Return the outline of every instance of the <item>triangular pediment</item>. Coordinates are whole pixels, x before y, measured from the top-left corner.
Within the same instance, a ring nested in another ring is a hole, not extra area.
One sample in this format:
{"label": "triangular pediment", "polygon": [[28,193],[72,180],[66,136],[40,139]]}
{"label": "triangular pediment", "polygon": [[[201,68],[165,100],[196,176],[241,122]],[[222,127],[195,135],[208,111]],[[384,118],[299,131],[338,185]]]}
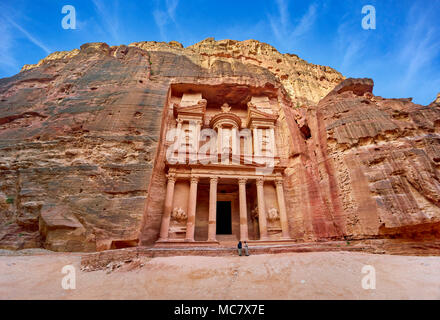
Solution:
{"label": "triangular pediment", "polygon": [[277,115],[272,114],[264,112],[253,107],[249,107],[248,110],[248,117],[253,117],[261,119],[265,119],[264,118],[272,120],[275,119],[275,120],[277,119]]}
{"label": "triangular pediment", "polygon": [[207,106],[206,100],[202,99],[197,104],[186,106],[182,106],[179,104],[174,104],[174,112],[175,116],[179,115],[204,115],[206,112],[206,104]]}
{"label": "triangular pediment", "polygon": [[255,123],[271,125],[274,125],[278,117],[278,115],[274,114],[270,114],[257,109],[254,107],[248,107],[247,125],[250,127]]}

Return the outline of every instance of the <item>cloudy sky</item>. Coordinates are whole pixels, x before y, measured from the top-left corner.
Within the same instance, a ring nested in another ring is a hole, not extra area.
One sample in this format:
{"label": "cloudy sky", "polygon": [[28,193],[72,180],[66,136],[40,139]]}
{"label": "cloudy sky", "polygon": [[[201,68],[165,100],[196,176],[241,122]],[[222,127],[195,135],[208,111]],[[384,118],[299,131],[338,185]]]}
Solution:
{"label": "cloudy sky", "polygon": [[[53,51],[72,50],[87,42],[106,42],[111,45],[126,44],[139,41],[179,41],[186,47],[207,38],[244,40],[254,39],[269,43],[283,53],[293,53],[312,63],[331,66],[347,77],[371,77],[375,82],[374,94],[389,98],[412,97],[416,103],[429,104],[440,90],[440,0],[391,0],[385,1],[365,0],[289,0],[233,0],[212,1],[204,0],[153,0],[149,1],[133,0],[0,0],[0,78],[16,74],[24,64],[36,63]],[[65,15],[61,12],[64,5],[73,5],[76,13],[76,29],[63,29],[61,21]],[[376,29],[366,30],[362,28],[362,19],[367,15],[362,13],[364,5],[373,5],[376,11]]]}

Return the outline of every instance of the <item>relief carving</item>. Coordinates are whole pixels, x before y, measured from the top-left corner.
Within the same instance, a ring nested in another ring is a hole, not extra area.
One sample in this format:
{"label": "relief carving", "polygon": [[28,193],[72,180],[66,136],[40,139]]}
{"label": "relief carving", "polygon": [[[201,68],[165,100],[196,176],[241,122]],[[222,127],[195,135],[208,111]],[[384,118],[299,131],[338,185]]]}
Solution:
{"label": "relief carving", "polygon": [[187,220],[187,215],[185,211],[181,208],[179,207],[175,207],[172,212],[171,216],[173,219],[174,220],[178,222],[182,222],[186,220]]}
{"label": "relief carving", "polygon": [[274,221],[279,219],[279,213],[277,209],[276,208],[272,208],[268,210],[268,214],[267,217],[269,221]]}

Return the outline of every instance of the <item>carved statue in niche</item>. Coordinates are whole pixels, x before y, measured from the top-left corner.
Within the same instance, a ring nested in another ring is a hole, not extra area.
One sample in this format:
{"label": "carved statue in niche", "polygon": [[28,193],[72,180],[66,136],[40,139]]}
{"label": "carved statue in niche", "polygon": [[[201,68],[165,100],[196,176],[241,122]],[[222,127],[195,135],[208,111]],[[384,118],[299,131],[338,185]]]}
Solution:
{"label": "carved statue in niche", "polygon": [[258,217],[258,207],[257,204],[254,208],[254,209],[251,210],[251,215],[252,219],[257,219]]}
{"label": "carved statue in niche", "polygon": [[178,222],[182,222],[186,220],[187,219],[187,215],[185,211],[181,208],[179,207],[175,207],[172,212],[171,216],[173,219],[174,220]]}
{"label": "carved statue in niche", "polygon": [[222,112],[226,113],[229,112],[230,112],[231,108],[228,103],[224,103],[221,107]]}
{"label": "carved statue in niche", "polygon": [[232,137],[231,130],[229,129],[224,129],[222,135],[222,140],[223,152],[229,152],[229,154],[232,150]]}
{"label": "carved statue in niche", "polygon": [[247,104],[249,108],[255,108],[256,109],[257,108],[255,104],[252,102],[248,102]]}
{"label": "carved statue in niche", "polygon": [[272,152],[271,147],[271,142],[270,137],[267,131],[269,130],[264,130],[263,132],[261,144],[262,146],[262,151],[264,151],[270,153]]}
{"label": "carved statue in niche", "polygon": [[207,100],[205,99],[200,99],[197,103],[197,105],[204,106],[208,105],[207,104]]}
{"label": "carved statue in niche", "polygon": [[267,217],[269,221],[275,221],[279,219],[279,213],[277,209],[273,207],[272,208],[268,210],[268,214]]}

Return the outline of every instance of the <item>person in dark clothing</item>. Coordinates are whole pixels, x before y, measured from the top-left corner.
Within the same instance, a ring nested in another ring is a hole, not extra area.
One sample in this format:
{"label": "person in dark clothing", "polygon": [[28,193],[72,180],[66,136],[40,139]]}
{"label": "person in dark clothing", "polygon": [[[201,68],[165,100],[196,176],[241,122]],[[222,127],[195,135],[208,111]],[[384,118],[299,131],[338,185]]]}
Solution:
{"label": "person in dark clothing", "polygon": [[242,243],[243,242],[239,241],[237,247],[238,249],[238,253],[240,257],[242,254]]}

